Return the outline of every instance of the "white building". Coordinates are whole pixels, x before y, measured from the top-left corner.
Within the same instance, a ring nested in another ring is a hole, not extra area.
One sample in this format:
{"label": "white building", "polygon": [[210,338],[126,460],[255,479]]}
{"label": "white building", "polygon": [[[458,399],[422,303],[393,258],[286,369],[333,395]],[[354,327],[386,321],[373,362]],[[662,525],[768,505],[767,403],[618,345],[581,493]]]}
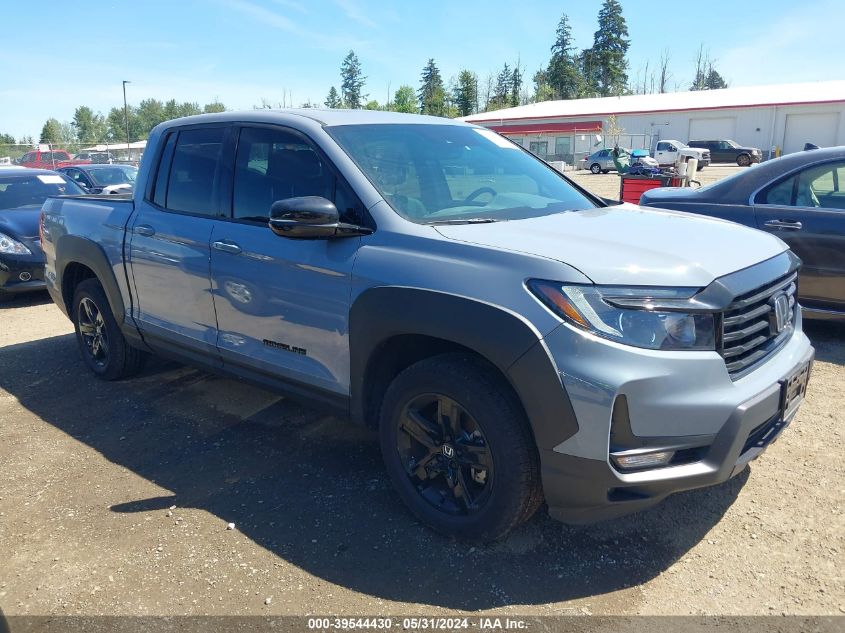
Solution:
{"label": "white building", "polygon": [[[484,126],[506,135],[546,160],[563,160],[570,164],[595,148],[617,142],[624,147],[652,149],[659,139],[673,139],[683,141],[732,139],[743,145],[760,148],[765,156],[798,151],[808,142],[821,146],[845,145],[845,81],[833,81],[732,88],[708,91],[697,91],[544,102],[467,116],[464,120]],[[616,117],[616,134],[610,129],[609,118]]]}

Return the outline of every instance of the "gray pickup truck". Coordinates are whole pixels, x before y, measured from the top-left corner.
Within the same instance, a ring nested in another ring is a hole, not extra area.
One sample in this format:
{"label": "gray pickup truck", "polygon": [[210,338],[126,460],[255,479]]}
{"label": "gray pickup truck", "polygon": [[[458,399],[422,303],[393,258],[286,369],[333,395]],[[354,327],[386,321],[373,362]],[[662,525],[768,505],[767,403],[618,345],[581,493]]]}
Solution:
{"label": "gray pickup truck", "polygon": [[724,482],[761,453],[792,419],[805,393],[813,356],[794,296],[798,260],[778,238],[724,221],[628,205],[608,206],[527,152],[489,130],[445,119],[389,113],[305,110],[204,115],[163,123],[151,134],[132,199],[86,196],[50,198],[44,205],[41,226],[46,282],[54,301],[73,321],[84,364],[103,379],[119,379],[138,371],[148,353],[165,355],[275,389],[377,428],[387,471],[399,495],[420,521],[457,538],[490,540],[502,537],[546,503],[553,517],[576,524],[616,516],[650,506],[673,492]]}

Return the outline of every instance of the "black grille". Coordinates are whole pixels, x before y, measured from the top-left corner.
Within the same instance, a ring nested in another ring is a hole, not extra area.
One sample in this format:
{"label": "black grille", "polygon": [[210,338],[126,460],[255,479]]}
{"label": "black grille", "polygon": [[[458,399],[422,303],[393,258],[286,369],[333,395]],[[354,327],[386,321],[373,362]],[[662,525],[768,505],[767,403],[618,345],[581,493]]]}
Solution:
{"label": "black grille", "polygon": [[[728,372],[735,380],[750,371],[774,352],[788,339],[792,332],[796,308],[795,298],[797,273],[793,272],[771,283],[740,296],[735,299],[722,315],[721,339],[719,352],[724,358]],[[776,326],[774,300],[779,294],[786,294],[789,306],[789,322],[778,334]]]}

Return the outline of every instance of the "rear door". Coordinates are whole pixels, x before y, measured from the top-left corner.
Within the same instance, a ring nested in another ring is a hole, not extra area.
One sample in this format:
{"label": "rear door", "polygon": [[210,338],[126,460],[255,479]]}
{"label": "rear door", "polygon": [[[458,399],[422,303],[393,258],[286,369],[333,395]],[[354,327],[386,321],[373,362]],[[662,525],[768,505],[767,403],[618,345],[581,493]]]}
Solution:
{"label": "rear door", "polygon": [[136,303],[133,309],[141,330],[152,344],[165,345],[176,351],[206,360],[217,357],[216,348],[217,330],[209,272],[210,243],[215,226],[220,222],[222,202],[230,187],[230,174],[222,167],[231,148],[227,141],[230,127],[217,125],[174,129],[164,141],[164,147],[153,184],[144,200],[138,203],[131,227],[129,259],[135,290]]}
{"label": "rear door", "polygon": [[805,307],[823,310],[845,311],[845,161],[834,161],[806,168],[772,184],[756,195],[755,211],[758,228],[772,233],[784,240],[803,261],[799,284],[799,297]]}

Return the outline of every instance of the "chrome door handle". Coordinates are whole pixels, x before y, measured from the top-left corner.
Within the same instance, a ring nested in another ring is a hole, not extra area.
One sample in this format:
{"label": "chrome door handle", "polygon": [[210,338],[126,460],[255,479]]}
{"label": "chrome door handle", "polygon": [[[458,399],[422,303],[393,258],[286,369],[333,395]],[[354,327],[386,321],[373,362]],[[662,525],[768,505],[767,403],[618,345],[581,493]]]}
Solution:
{"label": "chrome door handle", "polygon": [[144,236],[152,236],[155,234],[155,230],[152,226],[146,225],[139,225],[134,228],[134,232],[139,235]]}
{"label": "chrome door handle", "polygon": [[801,230],[803,225],[800,221],[771,220],[766,222],[765,222],[764,226],[771,228],[776,228],[790,230]]}
{"label": "chrome door handle", "polygon": [[232,242],[224,241],[215,241],[212,245],[213,248],[220,251],[235,255],[239,254],[243,251],[240,246]]}

